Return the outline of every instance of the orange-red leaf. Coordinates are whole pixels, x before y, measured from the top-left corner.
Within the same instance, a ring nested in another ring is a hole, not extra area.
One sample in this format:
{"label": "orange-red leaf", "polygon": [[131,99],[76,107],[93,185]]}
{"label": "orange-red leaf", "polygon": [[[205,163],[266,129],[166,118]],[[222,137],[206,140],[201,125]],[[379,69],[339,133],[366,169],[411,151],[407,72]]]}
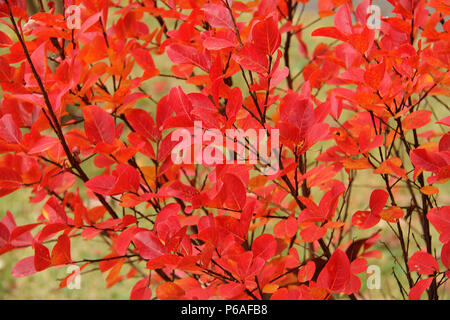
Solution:
{"label": "orange-red leaf", "polygon": [[430,277],[429,278],[420,280],[415,284],[413,288],[412,287],[408,296],[410,300],[420,300],[420,298],[421,296],[430,285],[434,278]]}
{"label": "orange-red leaf", "polygon": [[402,125],[403,129],[407,130],[412,129],[416,129],[422,127],[426,125],[430,122],[432,114],[432,111],[428,110],[419,110],[414,112],[407,115],[402,121]]}
{"label": "orange-red leaf", "polygon": [[52,251],[51,256],[51,261],[52,265],[56,266],[57,265],[62,265],[69,264],[72,262],[70,250],[70,240],[68,236],[64,234],[58,238],[57,242]]}
{"label": "orange-red leaf", "polygon": [[89,140],[94,144],[100,142],[104,142],[108,144],[112,144],[114,140],[115,136],[115,125],[113,117],[107,112],[101,108],[95,105],[91,105],[83,108],[84,126],[86,134]]}
{"label": "orange-red leaf", "polygon": [[439,271],[439,266],[436,260],[433,256],[428,253],[420,251],[415,253],[411,257],[408,262],[408,264],[410,271],[416,271],[421,274],[426,275],[430,275],[434,273]]}
{"label": "orange-red leaf", "polygon": [[185,292],[180,286],[173,282],[164,282],[158,286],[156,290],[156,294],[159,299],[164,300],[178,300],[184,296]]}
{"label": "orange-red leaf", "polygon": [[351,273],[350,268],[350,264],[349,260],[347,256],[344,251],[337,249],[339,250],[334,251],[329,260],[319,275],[317,280],[317,284],[322,287],[327,289],[334,293],[341,292],[344,290],[347,284],[350,279]]}

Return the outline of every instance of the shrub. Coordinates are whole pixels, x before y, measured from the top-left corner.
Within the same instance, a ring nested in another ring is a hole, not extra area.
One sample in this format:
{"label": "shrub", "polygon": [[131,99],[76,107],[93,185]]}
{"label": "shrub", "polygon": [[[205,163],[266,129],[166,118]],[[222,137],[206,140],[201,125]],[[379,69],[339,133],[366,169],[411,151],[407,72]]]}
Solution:
{"label": "shrub", "polygon": [[[308,0],[266,0],[246,2],[228,0],[172,1],[150,0],[134,1],[82,0],[64,1],[64,8],[40,5],[39,12],[28,16],[25,0],[1,0],[0,20],[9,31],[0,32],[0,82],[3,92],[0,113],[0,196],[26,188],[32,189],[31,201],[41,213],[29,213],[30,224],[17,226],[14,214],[8,211],[0,221],[0,253],[31,247],[35,254],[17,262],[12,271],[14,277],[28,276],[52,267],[78,265],[59,285],[65,288],[77,274],[99,268],[109,287],[126,278],[136,279],[129,296],[133,299],[322,299],[367,297],[361,279],[370,262],[381,264],[382,253],[400,290],[391,296],[418,299],[426,290],[429,299],[438,299],[450,274],[450,208],[444,183],[450,178],[450,144],[448,106],[450,9],[444,0],[389,1],[394,7],[391,17],[379,17],[370,0],[362,2],[319,0],[317,19],[306,8]],[[102,250],[98,257],[75,257],[71,249],[79,238]]]}

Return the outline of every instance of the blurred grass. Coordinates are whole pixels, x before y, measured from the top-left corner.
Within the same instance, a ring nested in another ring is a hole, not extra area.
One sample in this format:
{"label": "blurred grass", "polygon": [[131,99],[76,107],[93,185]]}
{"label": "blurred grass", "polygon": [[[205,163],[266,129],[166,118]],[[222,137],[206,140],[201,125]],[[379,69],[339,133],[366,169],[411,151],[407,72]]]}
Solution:
{"label": "blurred grass", "polygon": [[[0,299],[128,299],[130,291],[137,279],[126,279],[106,290],[105,274],[96,271],[87,273],[82,275],[81,290],[58,289],[60,280],[67,276],[67,267],[58,269],[52,268],[25,278],[16,279],[11,276],[11,270],[18,260],[34,254],[31,248],[10,252],[0,257]],[[404,285],[405,283],[400,266],[395,263],[392,255],[400,260],[401,256],[400,248],[387,223],[382,222],[377,226],[382,232],[382,239],[392,248],[390,253],[380,241],[373,248],[382,251],[382,258],[379,260],[371,258],[367,262],[381,267],[381,290],[368,290],[366,284],[368,275],[364,273],[359,275],[362,284],[361,291],[364,297],[373,299],[396,298],[401,298],[393,273],[394,270]],[[0,219],[9,210],[14,213],[16,220],[19,225],[30,223],[36,220],[45,201],[35,205],[29,202],[30,193],[29,189],[22,189],[14,193],[0,199]],[[380,177],[374,177],[368,170],[358,171],[355,182],[353,201],[350,205],[349,210],[350,215],[357,210],[366,210],[371,190],[384,187]],[[106,245],[102,242],[96,239],[86,242],[75,238],[72,242],[72,256],[74,260],[86,258],[98,258],[107,254]],[[157,100],[167,93],[172,86],[180,85],[188,92],[196,91],[195,86],[170,78],[157,78],[149,79],[142,87]],[[330,25],[333,17],[322,20],[314,26],[304,31],[303,38],[311,53],[319,42],[331,42],[325,38],[312,38],[310,34],[316,27]],[[290,71],[293,76],[308,62],[305,58],[298,58],[298,41],[293,38],[290,51],[293,60]],[[170,74],[170,64],[166,55],[154,56],[155,64],[163,74]],[[437,197],[439,203],[450,203],[448,184],[438,186],[441,191]],[[147,99],[143,99],[137,102],[137,106],[155,113],[155,106]],[[370,236],[374,230],[366,231],[355,230],[351,236],[355,239]],[[398,194],[399,204],[409,204],[410,199],[407,193],[400,190]],[[302,20],[305,26],[316,18],[315,14],[304,12]],[[99,173],[99,170],[94,168],[91,163],[87,163],[85,166],[91,177]],[[445,116],[445,112],[437,107],[438,118]],[[319,98],[323,100],[326,94],[326,90],[321,90]],[[313,190],[315,199],[320,198],[320,192]],[[155,26],[153,19],[149,19],[149,24],[153,30]],[[347,182],[347,176],[342,173],[341,181]],[[413,242],[410,247],[413,253],[416,249]],[[0,25],[0,30],[7,32],[4,25]],[[242,80],[236,80],[235,85],[243,84]],[[434,241],[438,244],[437,235],[433,234]],[[140,75],[140,71],[135,70],[133,75]],[[0,49],[0,54],[4,54],[6,49]],[[444,297],[449,298],[449,289]],[[315,156],[321,150],[317,147]],[[126,272],[129,267],[123,267]]]}
{"label": "blurred grass", "polygon": [[[51,268],[35,274],[31,276],[22,278],[12,278],[11,271],[14,266],[19,260],[35,254],[31,248],[19,250],[13,251],[0,256],[0,299],[47,299],[51,300],[66,299],[128,299],[130,290],[136,281],[132,279],[127,279],[106,291],[105,275],[98,272],[90,272],[82,275],[81,280],[81,286],[79,290],[75,289],[72,290],[67,288],[59,289],[60,280],[68,276],[67,267],[58,268]],[[7,210],[13,212],[18,226],[35,221],[40,212],[43,203],[35,205],[29,203],[30,193],[28,189],[23,189],[0,199],[0,217],[4,216]],[[97,258],[106,254],[107,247],[101,242],[95,239],[88,242],[80,241],[80,239],[72,239],[72,258],[75,260],[87,258]]]}

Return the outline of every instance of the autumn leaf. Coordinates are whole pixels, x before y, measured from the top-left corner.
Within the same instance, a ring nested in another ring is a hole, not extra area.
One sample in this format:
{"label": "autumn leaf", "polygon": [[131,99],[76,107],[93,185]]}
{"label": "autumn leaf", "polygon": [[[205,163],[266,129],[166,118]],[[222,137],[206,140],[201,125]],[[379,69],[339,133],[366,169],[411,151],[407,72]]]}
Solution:
{"label": "autumn leaf", "polygon": [[163,282],[157,287],[156,292],[157,297],[162,300],[178,300],[183,296],[185,292],[184,291],[180,286],[173,282]]}
{"label": "autumn leaf", "polygon": [[274,237],[270,234],[263,234],[259,236],[253,241],[252,247],[252,251],[255,258],[259,256],[265,260],[268,260],[274,256],[276,251],[277,245]]}
{"label": "autumn leaf", "polygon": [[317,283],[318,285],[327,289],[333,292],[338,292],[343,291],[345,287],[350,279],[350,263],[347,256],[344,252],[339,250],[334,251],[329,260],[318,276]]}
{"label": "autumn leaf", "polygon": [[69,264],[72,262],[70,249],[70,238],[66,235],[61,235],[58,239],[51,253],[51,264],[54,265],[62,265]]}
{"label": "autumn leaf", "polygon": [[152,259],[167,253],[167,251],[164,246],[155,234],[150,231],[142,231],[135,234],[133,238],[133,241],[136,246],[139,253],[144,259]]}
{"label": "autumn leaf", "polygon": [[205,12],[205,16],[208,22],[212,27],[221,28],[226,28],[234,31],[234,26],[231,15],[228,11],[224,6],[210,3],[203,6],[201,10]]}
{"label": "autumn leaf", "polygon": [[428,253],[419,251],[415,253],[410,257],[408,261],[408,265],[410,269],[410,271],[416,271],[421,274],[426,275],[430,275],[434,273],[439,271],[439,267],[437,262],[435,258]]}
{"label": "autumn leaf", "polygon": [[83,110],[84,124],[85,131],[88,138],[93,144],[100,142],[104,142],[108,144],[112,144],[115,138],[115,125],[113,117],[108,113],[99,107],[94,105],[85,107]]}
{"label": "autumn leaf", "polygon": [[427,290],[431,284],[431,283],[433,280],[432,276],[428,278],[419,280],[410,291],[408,296],[409,298],[409,300],[420,300],[420,298],[425,290]]}
{"label": "autumn leaf", "polygon": [[266,19],[255,24],[252,29],[252,39],[256,49],[263,53],[268,55],[272,55],[277,50],[280,45],[281,41],[281,36],[278,29],[277,22],[274,17],[270,17]]}
{"label": "autumn leaf", "polygon": [[150,288],[150,280],[149,278],[145,278],[140,280],[134,285],[130,295],[130,300],[150,300],[151,296],[152,296],[152,292]]}
{"label": "autumn leaf", "polygon": [[414,129],[420,128],[426,125],[430,122],[432,114],[432,112],[428,110],[419,110],[414,112],[407,115],[402,121],[402,125],[405,130]]}

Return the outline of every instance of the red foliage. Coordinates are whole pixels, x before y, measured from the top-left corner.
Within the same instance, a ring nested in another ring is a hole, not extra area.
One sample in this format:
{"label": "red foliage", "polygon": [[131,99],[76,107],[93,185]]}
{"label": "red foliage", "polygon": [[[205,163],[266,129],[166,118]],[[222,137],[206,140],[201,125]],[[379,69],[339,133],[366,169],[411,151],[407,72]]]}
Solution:
{"label": "red foliage", "polygon": [[[43,211],[32,224],[17,226],[13,214],[8,211],[0,221],[0,254],[30,246],[35,254],[18,262],[12,270],[13,277],[27,276],[52,267],[75,264],[88,269],[98,264],[109,287],[127,278],[139,277],[130,288],[130,299],[297,299],[365,298],[360,274],[367,270],[368,260],[381,257],[378,226],[391,224],[391,245],[399,245],[404,280],[399,281],[401,295],[418,300],[426,289],[433,300],[450,274],[450,206],[441,205],[437,187],[450,179],[450,118],[437,119],[435,115],[449,110],[443,98],[449,97],[450,27],[448,5],[443,1],[389,1],[394,6],[393,17],[382,17],[379,31],[368,25],[370,0],[364,0],[355,8],[350,1],[318,1],[319,18],[309,23],[302,10],[307,1],[284,0],[243,2],[226,0],[175,1],[157,0],[126,1],[126,7],[109,0],[82,0],[64,1],[65,8],[72,4],[80,7],[81,29],[69,29],[68,18],[54,7],[28,16],[25,0],[0,0],[0,20],[11,32],[0,32],[0,82],[3,92],[0,111],[0,197],[26,187],[32,190],[30,201]],[[278,151],[271,149],[266,155],[276,159],[280,166],[267,174],[264,156],[256,153],[257,162],[250,162],[255,153],[248,139],[243,142],[250,155],[241,159],[238,150],[232,154],[235,163],[208,162],[199,147],[213,158],[221,153],[208,145],[207,133],[218,132],[225,143],[230,129],[252,130],[279,137]],[[106,240],[103,254],[97,259],[73,258],[73,240],[77,237]],[[190,138],[178,162],[173,158],[179,139],[180,128]],[[321,18],[334,15],[334,26],[316,27]],[[369,229],[368,238],[355,238],[355,229]],[[355,186],[357,175],[370,184],[368,188]],[[432,238],[433,228],[440,234],[439,242]],[[60,288],[67,286],[70,276],[62,281]],[[176,85],[168,89],[163,81]],[[309,30],[314,40],[306,39]]]}

